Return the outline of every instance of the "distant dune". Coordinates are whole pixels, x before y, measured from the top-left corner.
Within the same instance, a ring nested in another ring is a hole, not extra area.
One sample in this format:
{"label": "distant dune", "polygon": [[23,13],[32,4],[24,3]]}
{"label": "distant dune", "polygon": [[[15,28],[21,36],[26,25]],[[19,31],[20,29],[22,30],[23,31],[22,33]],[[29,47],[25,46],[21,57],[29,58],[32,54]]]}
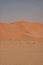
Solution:
{"label": "distant dune", "polygon": [[43,40],[43,24],[38,23],[34,22],[36,23],[32,22],[22,21],[16,21],[18,22],[9,23],[11,24],[4,23],[0,23],[0,39],[8,39],[21,40]]}

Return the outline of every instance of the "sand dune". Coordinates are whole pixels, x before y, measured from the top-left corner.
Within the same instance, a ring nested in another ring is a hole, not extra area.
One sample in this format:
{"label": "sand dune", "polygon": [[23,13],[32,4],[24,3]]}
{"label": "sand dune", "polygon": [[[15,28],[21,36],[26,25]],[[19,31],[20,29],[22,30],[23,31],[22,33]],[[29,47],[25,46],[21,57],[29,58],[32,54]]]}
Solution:
{"label": "sand dune", "polygon": [[14,39],[18,40],[23,39],[23,40],[36,39],[41,39],[42,41],[43,37],[43,24],[38,23],[34,23],[25,21],[16,21],[18,22],[14,22],[10,24],[2,23],[0,23],[0,39]]}
{"label": "sand dune", "polygon": [[26,21],[16,21],[18,22],[14,22],[9,24],[4,23],[0,23],[0,65],[43,65],[43,24],[37,23],[33,23],[35,22],[31,23]]}

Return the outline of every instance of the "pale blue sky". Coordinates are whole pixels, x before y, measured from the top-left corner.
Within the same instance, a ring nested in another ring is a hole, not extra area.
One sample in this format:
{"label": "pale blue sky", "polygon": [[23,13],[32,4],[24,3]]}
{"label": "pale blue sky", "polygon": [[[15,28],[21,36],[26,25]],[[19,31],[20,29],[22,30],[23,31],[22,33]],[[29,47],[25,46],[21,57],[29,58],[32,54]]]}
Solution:
{"label": "pale blue sky", "polygon": [[0,0],[0,22],[9,23],[14,21],[23,20],[30,21],[43,23],[43,0]]}

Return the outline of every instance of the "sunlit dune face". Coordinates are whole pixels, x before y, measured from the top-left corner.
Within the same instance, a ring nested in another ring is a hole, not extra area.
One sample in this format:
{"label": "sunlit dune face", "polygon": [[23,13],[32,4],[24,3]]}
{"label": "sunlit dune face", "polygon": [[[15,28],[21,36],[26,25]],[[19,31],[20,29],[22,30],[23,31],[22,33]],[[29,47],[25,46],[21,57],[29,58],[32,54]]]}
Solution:
{"label": "sunlit dune face", "polygon": [[32,23],[25,21],[19,21],[14,23],[8,24],[0,24],[0,39],[18,39],[16,40],[20,39],[18,40],[22,39],[26,40],[27,38],[27,40],[32,39],[38,39],[36,38],[40,39],[39,38],[43,39],[43,24],[36,23]]}

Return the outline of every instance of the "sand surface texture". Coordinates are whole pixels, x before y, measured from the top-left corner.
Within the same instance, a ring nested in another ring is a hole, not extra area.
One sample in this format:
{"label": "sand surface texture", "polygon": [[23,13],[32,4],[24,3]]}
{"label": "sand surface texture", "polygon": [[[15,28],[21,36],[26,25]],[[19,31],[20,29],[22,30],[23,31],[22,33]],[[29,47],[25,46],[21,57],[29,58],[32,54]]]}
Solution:
{"label": "sand surface texture", "polygon": [[43,42],[33,41],[17,41],[11,40],[8,40],[4,41],[0,41],[0,65],[43,65]]}

